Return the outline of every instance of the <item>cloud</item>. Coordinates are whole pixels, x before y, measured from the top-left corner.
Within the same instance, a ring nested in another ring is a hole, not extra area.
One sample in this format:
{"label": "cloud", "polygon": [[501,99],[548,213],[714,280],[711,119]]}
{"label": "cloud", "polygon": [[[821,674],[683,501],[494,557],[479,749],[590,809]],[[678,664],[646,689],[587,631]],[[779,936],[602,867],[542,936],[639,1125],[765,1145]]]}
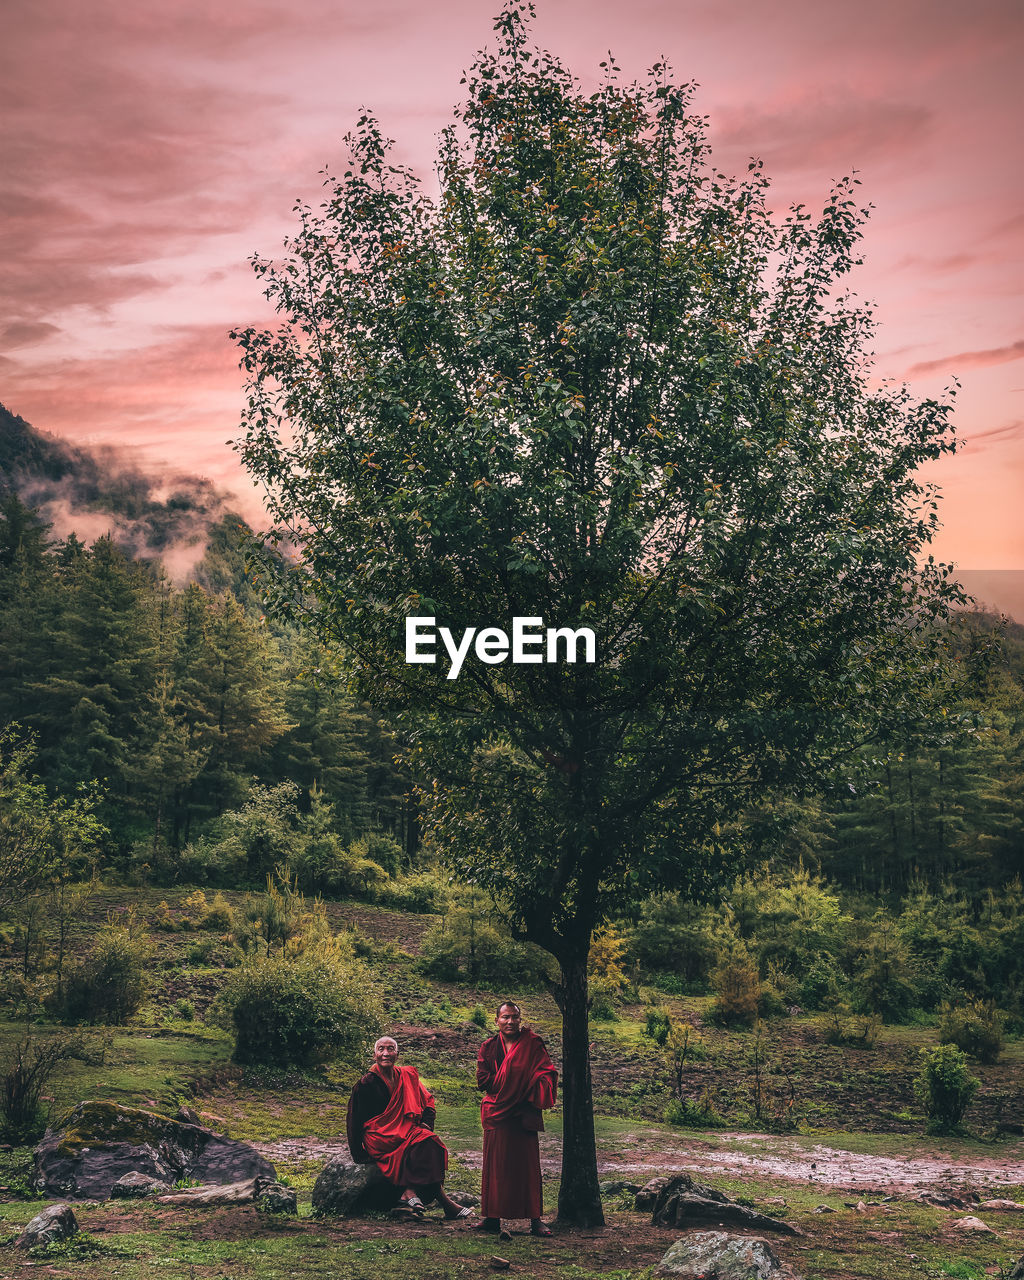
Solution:
{"label": "cloud", "polygon": [[913,365],[908,371],[908,376],[922,376],[937,372],[955,372],[963,368],[990,366],[1014,361],[1024,356],[1024,339],[1002,347],[983,350],[962,352]]}
{"label": "cloud", "polygon": [[0,331],[0,346],[10,349],[28,345],[34,345],[61,331],[59,327],[45,322],[14,322],[3,327]]}
{"label": "cloud", "polygon": [[791,172],[829,168],[837,172],[860,167],[873,160],[899,160],[913,154],[933,128],[933,112],[925,106],[908,102],[860,99],[855,95],[827,97],[794,90],[787,101],[781,101],[776,107],[752,106],[722,110],[717,114],[714,135],[732,152],[745,148],[745,153],[762,155],[770,170],[781,169]]}
{"label": "cloud", "polygon": [[963,437],[965,445],[972,447],[972,451],[977,451],[977,446],[986,447],[992,444],[1013,440],[1024,437],[1024,420],[1018,420],[980,432],[967,432]]}

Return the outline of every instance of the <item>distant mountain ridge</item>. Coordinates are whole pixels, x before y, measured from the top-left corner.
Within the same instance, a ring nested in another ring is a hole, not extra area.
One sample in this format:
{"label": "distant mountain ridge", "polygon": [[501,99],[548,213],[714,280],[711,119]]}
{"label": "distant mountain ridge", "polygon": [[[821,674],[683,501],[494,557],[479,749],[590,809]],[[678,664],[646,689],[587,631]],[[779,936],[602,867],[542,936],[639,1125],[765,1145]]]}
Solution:
{"label": "distant mountain ridge", "polygon": [[[242,559],[237,551],[239,529],[247,527],[241,516],[231,509],[231,497],[205,478],[169,471],[163,474],[143,471],[127,451],[108,446],[84,448],[40,431],[0,404],[0,497],[14,493],[25,505],[36,508],[58,538],[74,533],[87,543],[107,534],[128,554],[141,559],[160,559],[172,578],[203,580],[202,563],[211,549],[235,562],[227,576],[235,579]],[[227,581],[209,585],[222,590]],[[228,550],[234,544],[235,556]]]}

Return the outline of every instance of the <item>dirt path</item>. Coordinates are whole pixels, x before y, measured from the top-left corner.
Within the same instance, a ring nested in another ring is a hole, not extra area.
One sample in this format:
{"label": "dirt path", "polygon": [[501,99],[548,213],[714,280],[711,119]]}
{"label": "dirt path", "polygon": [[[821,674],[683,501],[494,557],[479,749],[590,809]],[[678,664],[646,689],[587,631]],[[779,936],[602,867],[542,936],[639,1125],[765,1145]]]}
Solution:
{"label": "dirt path", "polygon": [[[822,1190],[889,1193],[973,1189],[979,1192],[998,1187],[1024,1185],[1024,1162],[1019,1153],[1009,1157],[974,1157],[950,1161],[928,1156],[900,1158],[866,1154],[820,1144],[808,1147],[797,1140],[782,1136],[745,1133],[720,1133],[712,1143],[698,1138],[681,1139],[669,1146],[659,1134],[658,1146],[653,1148],[650,1135],[624,1135],[614,1151],[604,1149],[598,1154],[601,1177],[643,1181],[660,1172],[688,1171],[711,1177],[716,1170],[731,1175],[778,1179],[822,1186]],[[276,1162],[324,1161],[335,1154],[348,1158],[347,1145],[340,1139],[295,1138],[253,1145],[267,1158]],[[560,1156],[557,1138],[548,1135],[543,1138],[542,1161],[546,1175],[557,1176]],[[480,1152],[472,1149],[457,1154],[462,1163],[471,1168],[480,1168]]]}

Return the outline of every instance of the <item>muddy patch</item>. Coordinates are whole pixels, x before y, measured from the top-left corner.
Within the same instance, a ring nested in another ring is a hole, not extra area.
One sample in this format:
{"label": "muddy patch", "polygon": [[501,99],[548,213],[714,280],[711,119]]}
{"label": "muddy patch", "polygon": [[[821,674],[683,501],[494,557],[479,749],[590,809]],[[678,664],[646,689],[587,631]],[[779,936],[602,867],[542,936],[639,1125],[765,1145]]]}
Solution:
{"label": "muddy patch", "polygon": [[[1024,1185],[1024,1160],[998,1157],[961,1159],[954,1163],[935,1157],[896,1157],[859,1153],[819,1144],[808,1147],[784,1137],[749,1133],[717,1134],[715,1145],[696,1138],[679,1145],[653,1145],[644,1135],[624,1135],[614,1151],[601,1151],[598,1163],[601,1177],[641,1181],[659,1172],[697,1172],[710,1177],[716,1171],[733,1176],[791,1181],[820,1186],[823,1191],[852,1191],[890,1194],[923,1191],[984,1190],[993,1188]],[[349,1156],[345,1140],[308,1137],[253,1144],[270,1161],[289,1163],[324,1161],[336,1155]],[[547,1178],[557,1179],[561,1156],[559,1142],[553,1135],[542,1137],[542,1165]],[[464,1167],[480,1170],[482,1157],[479,1149],[456,1153]]]}

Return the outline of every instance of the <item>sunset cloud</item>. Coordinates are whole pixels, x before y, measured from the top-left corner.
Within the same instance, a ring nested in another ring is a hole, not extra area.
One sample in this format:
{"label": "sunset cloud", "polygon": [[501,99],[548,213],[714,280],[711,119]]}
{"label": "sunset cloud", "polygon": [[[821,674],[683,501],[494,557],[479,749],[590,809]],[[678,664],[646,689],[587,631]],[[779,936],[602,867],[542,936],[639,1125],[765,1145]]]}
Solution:
{"label": "sunset cloud", "polygon": [[1006,346],[984,350],[966,351],[936,359],[921,362],[912,366],[908,372],[908,376],[924,376],[935,372],[946,371],[956,373],[958,369],[996,365],[1014,361],[1024,356],[1024,340],[1019,340]]}
{"label": "sunset cloud", "polygon": [[[343,167],[342,138],[366,105],[396,139],[396,161],[414,166],[431,189],[437,132],[463,93],[458,77],[481,45],[494,43],[492,10],[475,0],[387,0],[376,6],[337,5],[336,0],[257,0],[211,7],[205,0],[162,0],[132,5],[116,0],[19,0],[6,8],[0,54],[0,172],[0,399],[40,428],[76,438],[138,445],[147,459],[183,459],[225,484],[252,492],[226,442],[235,433],[243,394],[228,328],[265,319],[266,305],[245,264],[251,252],[275,255],[294,224],[294,199],[319,199],[322,166]],[[850,279],[859,296],[877,300],[888,377],[914,358],[909,377],[963,373],[965,421],[1008,424],[974,434],[978,467],[993,466],[988,490],[974,473],[969,491],[954,458],[942,484],[960,506],[959,530],[983,507],[985,530],[1016,527],[1016,504],[1006,505],[1005,450],[1016,446],[1019,405],[999,367],[1024,354],[1019,334],[1020,250],[1024,234],[1019,167],[1006,160],[1016,153],[1024,14],[1016,0],[865,0],[856,6],[801,0],[643,0],[627,9],[611,0],[538,0],[535,34],[592,87],[609,47],[629,80],[665,56],[680,79],[699,82],[694,108],[708,117],[715,163],[734,173],[753,155],[764,157],[779,207],[797,199],[820,209],[833,180],[857,168],[864,202],[876,206],[864,240],[866,265]],[[1003,563],[999,533],[987,533],[990,563]]]}

